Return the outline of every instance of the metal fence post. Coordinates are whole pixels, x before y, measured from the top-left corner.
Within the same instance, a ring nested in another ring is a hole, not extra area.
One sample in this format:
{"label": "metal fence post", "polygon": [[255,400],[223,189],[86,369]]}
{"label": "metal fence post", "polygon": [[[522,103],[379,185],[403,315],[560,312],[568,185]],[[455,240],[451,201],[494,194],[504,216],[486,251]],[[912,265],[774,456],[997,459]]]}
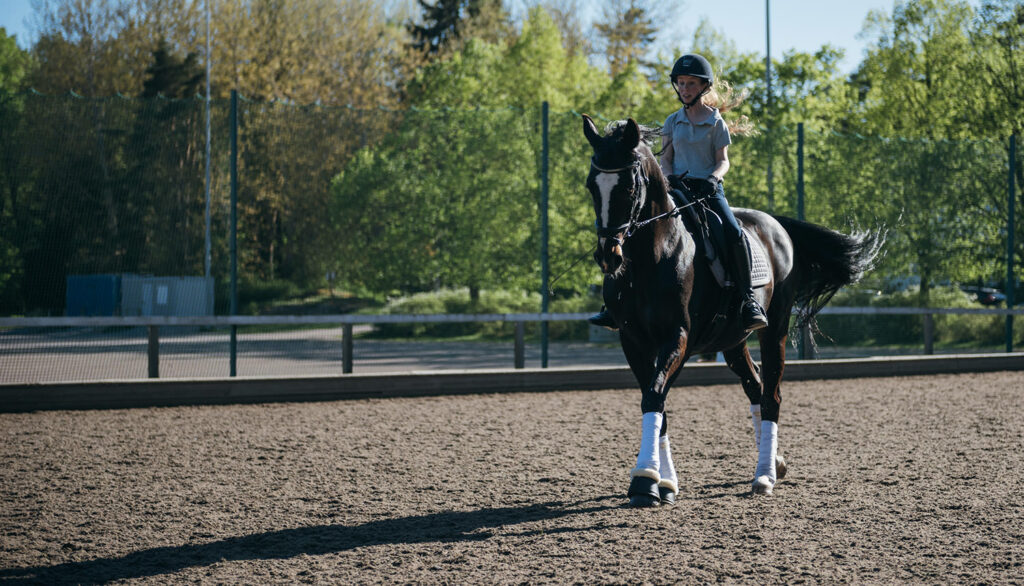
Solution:
{"label": "metal fence post", "polygon": [[353,324],[343,324],[343,374],[348,374],[353,372]]}
{"label": "metal fence post", "polygon": [[159,378],[159,326],[152,325],[148,327],[148,342],[147,346],[148,362],[148,378]]}
{"label": "metal fence post", "polygon": [[925,355],[930,355],[934,354],[934,319],[932,314],[924,314],[923,317],[924,352]]}
{"label": "metal fence post", "polygon": [[515,325],[514,354],[514,368],[519,369],[525,368],[525,323],[519,320]]}
{"label": "metal fence post", "polygon": [[[549,103],[545,100],[542,104],[542,141],[541,184],[540,220],[541,228],[541,289],[542,299],[541,312],[545,314],[549,312],[549,277],[548,254],[549,222],[548,213],[549,183],[548,178],[549,148]],[[542,321],[540,325],[541,331],[541,368],[548,368],[548,321]]]}
{"label": "metal fence post", "polygon": [[[230,316],[237,315],[238,306],[237,289],[237,215],[238,161],[238,90],[232,90],[230,106],[230,239],[229,243],[230,255]],[[230,327],[230,353],[229,376],[233,377],[237,376],[237,326],[233,324]]]}
{"label": "metal fence post", "polygon": [[[1011,135],[1009,139],[1009,159],[1008,192],[1007,246],[1007,272],[1006,295],[1006,305],[1008,309],[1013,309],[1015,300],[1014,250],[1015,210],[1015,183],[1016,161],[1016,135]],[[1006,352],[1013,352],[1013,318],[1012,314],[1007,314],[1005,326],[1006,346]]]}
{"label": "metal fence post", "polygon": [[[797,218],[802,221],[805,220],[804,201],[804,126],[802,122],[797,125],[797,200],[796,204]],[[800,328],[800,335],[798,341],[798,355],[799,359],[807,359],[811,351],[811,335],[809,326],[805,325]]]}

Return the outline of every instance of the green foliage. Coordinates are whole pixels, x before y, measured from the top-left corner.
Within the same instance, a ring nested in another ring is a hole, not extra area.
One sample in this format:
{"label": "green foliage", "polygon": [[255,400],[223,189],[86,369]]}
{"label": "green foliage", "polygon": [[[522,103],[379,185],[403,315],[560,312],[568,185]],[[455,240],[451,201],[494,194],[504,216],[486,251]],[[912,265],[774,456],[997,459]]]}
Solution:
{"label": "green foliage", "polygon": [[[763,56],[744,53],[704,21],[689,46],[648,65],[628,57],[614,75],[589,64],[567,15],[537,4],[516,31],[493,1],[442,3],[446,6],[472,6],[459,39],[424,63],[407,53],[401,18],[388,22],[374,3],[304,0],[290,4],[246,1],[215,6],[214,77],[253,95],[286,102],[242,101],[239,132],[239,271],[251,282],[285,280],[302,289],[323,285],[324,273],[337,272],[337,286],[378,296],[448,288],[536,292],[539,286],[540,103],[549,102],[550,271],[573,299],[601,281],[588,256],[594,245],[592,206],[584,185],[590,152],[580,133],[580,111],[605,122],[630,116],[642,123],[658,123],[679,106],[667,83],[667,71],[679,53],[697,51],[711,58],[718,75],[750,95],[731,116],[748,115],[762,132],[734,138],[726,190],[731,203],[795,216],[797,191],[796,123],[805,124],[804,167],[807,219],[841,230],[888,228],[888,239],[877,277],[918,276],[917,304],[936,304],[935,283],[1005,279],[1007,133],[1024,131],[1024,9],[1019,0],[906,0],[869,18],[867,56],[848,80],[838,68],[841,52],[827,45],[809,53],[790,52],[772,63],[772,100],[769,108]],[[30,79],[56,94],[73,88],[108,95],[116,90],[183,96],[195,91],[198,69],[194,2],[167,0],[147,15],[115,12],[129,1],[84,5],[61,0],[43,6],[44,31],[31,53],[19,50],[8,35],[0,33],[0,298],[6,309],[56,311],[62,307],[63,278],[70,272],[200,274],[204,264],[203,139],[202,102],[194,100],[81,100],[14,93]],[[213,273],[219,283],[227,282],[228,216],[227,103],[213,101],[212,227]],[[1024,228],[1018,219],[1016,276],[1024,276]],[[298,106],[311,100],[354,107]],[[1024,159],[1017,160],[1017,182],[1024,185]],[[164,37],[173,51],[153,55]]]}
{"label": "green foliage", "polygon": [[29,53],[20,49],[17,45],[15,36],[7,34],[6,29],[0,26],[0,95],[16,92],[22,89],[24,81],[29,75],[32,61]]}
{"label": "green foliage", "polygon": [[[824,336],[818,343],[841,346],[882,346],[919,347],[923,345],[923,315],[820,315],[817,321]],[[1003,343],[1005,338],[1005,317],[998,315],[975,315],[933,314],[934,344],[947,347],[988,345],[997,346]],[[887,294],[865,289],[842,290],[830,303],[835,306],[878,307],[922,307],[919,291],[912,288],[905,291]],[[954,287],[940,287],[932,290],[927,307],[948,308],[981,308],[969,295]]]}
{"label": "green foliage", "polygon": [[[303,292],[293,282],[281,280],[264,280],[245,278],[240,278],[237,285],[238,301],[238,315],[258,315],[273,303],[282,300],[299,298]],[[230,281],[221,281],[215,282],[215,313],[220,314],[228,314],[230,309]]]}
{"label": "green foliage", "polygon": [[[488,314],[535,313],[540,304],[540,294],[492,290],[481,291],[477,299],[472,299],[468,288],[424,292],[391,299],[380,312],[386,314]],[[385,338],[438,337],[465,337],[508,340],[514,335],[514,324],[510,322],[466,322],[452,323],[377,324],[373,336]],[[549,323],[549,338],[555,340],[587,340],[588,324],[582,320],[569,322],[561,321]],[[600,307],[600,300],[595,297],[558,298],[551,303],[550,311],[554,313],[573,313],[594,311]],[[528,337],[538,337],[540,324],[529,322],[525,324],[525,332]]]}
{"label": "green foliage", "polygon": [[[534,312],[540,304],[540,295],[486,290],[481,291],[478,299],[472,299],[468,288],[462,288],[420,293],[391,300],[380,313],[389,314],[464,314],[468,313],[487,314],[519,313]],[[392,324],[377,324],[376,335],[389,338],[419,337],[423,336],[440,337],[475,336],[489,338],[508,337],[513,330],[513,324],[501,322],[481,322]]]}

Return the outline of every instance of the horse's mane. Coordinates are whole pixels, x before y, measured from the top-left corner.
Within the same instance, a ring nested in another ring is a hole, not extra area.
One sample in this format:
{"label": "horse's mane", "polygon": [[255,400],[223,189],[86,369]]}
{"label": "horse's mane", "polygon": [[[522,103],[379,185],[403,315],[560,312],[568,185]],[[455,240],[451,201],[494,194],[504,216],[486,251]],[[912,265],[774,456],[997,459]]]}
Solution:
{"label": "horse's mane", "polygon": [[[641,139],[643,143],[654,151],[657,141],[660,137],[662,128],[660,125],[644,125],[638,124]],[[617,120],[609,123],[605,128],[604,135],[611,138],[621,138],[627,121],[625,120]],[[659,153],[655,152],[656,156]]]}

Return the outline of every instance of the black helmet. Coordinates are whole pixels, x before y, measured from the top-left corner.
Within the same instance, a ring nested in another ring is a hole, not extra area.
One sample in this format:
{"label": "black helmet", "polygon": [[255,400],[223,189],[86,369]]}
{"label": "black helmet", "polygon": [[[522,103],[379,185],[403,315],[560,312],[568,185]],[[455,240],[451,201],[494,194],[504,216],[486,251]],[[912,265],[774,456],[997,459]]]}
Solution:
{"label": "black helmet", "polygon": [[677,77],[681,75],[687,75],[700,78],[707,80],[709,84],[713,84],[714,80],[714,74],[710,63],[702,56],[698,54],[688,54],[681,57],[675,62],[670,75],[670,81],[674,83]]}
{"label": "black helmet", "polygon": [[685,108],[690,108],[700,100],[700,98],[708,92],[714,82],[714,76],[712,68],[707,59],[700,55],[696,54],[688,54],[679,58],[674,65],[670,74],[670,83],[675,84],[677,77],[683,75],[692,76],[706,80],[708,84],[700,94],[688,103],[684,101],[681,96],[677,93],[678,98]]}

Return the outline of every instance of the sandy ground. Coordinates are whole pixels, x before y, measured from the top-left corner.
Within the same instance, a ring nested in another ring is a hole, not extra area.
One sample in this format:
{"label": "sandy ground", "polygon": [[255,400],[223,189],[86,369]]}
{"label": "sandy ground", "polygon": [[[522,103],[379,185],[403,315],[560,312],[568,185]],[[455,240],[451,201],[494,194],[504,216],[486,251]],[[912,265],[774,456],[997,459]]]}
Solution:
{"label": "sandy ground", "polygon": [[636,390],[444,397],[316,403],[14,414],[0,415],[0,583],[184,583],[685,583],[718,581],[756,583],[1024,583],[1024,418],[1024,380],[1018,372],[798,383],[786,385],[780,436],[791,472],[769,498],[748,495],[755,459],[747,409],[738,385],[679,389],[669,398],[669,424],[682,487],[678,506],[647,510],[625,509],[625,491],[639,436],[639,396]]}

